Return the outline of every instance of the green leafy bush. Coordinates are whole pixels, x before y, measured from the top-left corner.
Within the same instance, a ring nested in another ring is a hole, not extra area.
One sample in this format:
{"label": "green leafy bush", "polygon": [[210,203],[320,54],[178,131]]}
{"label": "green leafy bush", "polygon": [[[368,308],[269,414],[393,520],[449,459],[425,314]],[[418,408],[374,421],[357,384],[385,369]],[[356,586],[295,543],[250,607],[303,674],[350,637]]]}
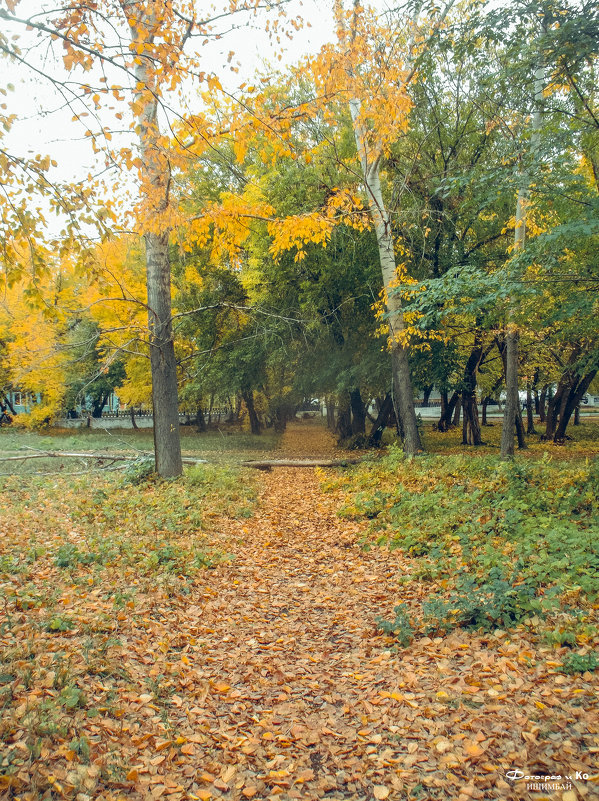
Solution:
{"label": "green leafy bush", "polygon": [[561,671],[567,674],[573,674],[596,670],[599,666],[599,654],[592,652],[585,654],[571,653],[566,655],[562,664]]}
{"label": "green leafy bush", "polygon": [[346,500],[339,513],[345,518],[370,520],[368,540],[398,548],[418,560],[412,576],[439,585],[425,602],[418,624],[426,631],[448,631],[456,627],[482,628],[507,627],[532,616],[560,610],[573,616],[581,604],[593,604],[599,597],[599,459],[581,464],[554,463],[548,459],[503,461],[495,456],[424,456],[407,461],[395,447],[380,461],[361,464],[329,487],[344,489]]}

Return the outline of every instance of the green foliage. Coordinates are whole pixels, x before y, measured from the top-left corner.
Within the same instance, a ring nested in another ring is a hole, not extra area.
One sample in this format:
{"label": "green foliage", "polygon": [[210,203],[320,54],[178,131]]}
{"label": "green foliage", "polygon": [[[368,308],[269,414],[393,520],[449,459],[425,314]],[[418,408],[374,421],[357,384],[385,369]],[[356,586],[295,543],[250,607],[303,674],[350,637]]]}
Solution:
{"label": "green foliage", "polygon": [[73,710],[85,706],[86,702],[86,697],[83,691],[71,685],[62,689],[59,696],[59,702],[68,710]]}
{"label": "green foliage", "polygon": [[376,621],[379,627],[383,632],[394,636],[402,647],[406,647],[412,642],[414,635],[414,630],[411,623],[407,606],[402,603],[394,608],[395,617],[393,621],[388,621],[381,617],[377,617]]}
{"label": "green foliage", "polygon": [[67,616],[58,615],[53,617],[47,622],[45,627],[48,632],[65,632],[75,628],[75,623]]}
{"label": "green foliage", "polygon": [[79,564],[83,565],[87,565],[95,563],[100,563],[102,560],[102,554],[94,552],[83,553],[74,544],[68,543],[59,547],[55,558],[55,562],[58,567],[65,568],[74,567]]}
{"label": "green foliage", "polygon": [[[511,626],[531,616],[551,614],[561,609],[570,619],[580,607],[597,601],[599,590],[599,460],[581,464],[555,463],[548,459],[501,461],[497,457],[425,456],[409,462],[394,448],[382,461],[361,464],[333,486],[344,488],[347,500],[339,514],[345,517],[370,520],[370,537],[392,548],[399,548],[418,560],[413,576],[435,584],[414,627],[426,631],[449,631],[456,627],[489,629]],[[383,624],[385,630],[402,632],[401,615],[397,623]]]}
{"label": "green foliage", "polygon": [[128,464],[123,473],[123,484],[137,485],[142,484],[148,480],[155,472],[155,462],[153,457],[143,456]]}
{"label": "green foliage", "polygon": [[539,604],[535,600],[536,594],[534,586],[526,583],[516,584],[512,581],[506,580],[500,568],[494,567],[490,572],[488,581],[481,581],[462,571],[456,578],[454,591],[450,593],[448,599],[441,596],[431,596],[423,605],[423,617],[429,632],[446,631],[459,628],[491,630],[498,627],[508,627],[534,612],[539,611]]}
{"label": "green foliage", "polygon": [[594,652],[590,652],[585,654],[571,653],[567,654],[564,659],[561,668],[561,672],[569,674],[583,673],[589,671],[593,671],[599,668],[599,653]]}

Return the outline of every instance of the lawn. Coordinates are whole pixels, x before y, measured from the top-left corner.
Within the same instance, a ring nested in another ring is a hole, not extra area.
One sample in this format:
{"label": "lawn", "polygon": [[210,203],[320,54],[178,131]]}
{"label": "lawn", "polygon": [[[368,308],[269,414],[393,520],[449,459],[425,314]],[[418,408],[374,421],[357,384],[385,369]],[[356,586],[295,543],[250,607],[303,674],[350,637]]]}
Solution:
{"label": "lawn", "polygon": [[[52,428],[42,432],[33,432],[11,427],[2,427],[0,431],[0,454],[6,456],[25,455],[40,451],[51,451],[97,453],[114,453],[141,457],[153,453],[153,435],[151,430],[118,429],[114,430],[82,429],[77,430]],[[183,427],[181,431],[182,451],[185,456],[221,463],[233,463],[247,459],[261,459],[276,447],[281,437],[270,430],[257,437],[235,428],[224,426],[218,430],[211,430],[201,434],[191,427]],[[0,474],[46,473],[59,471],[76,472],[80,471],[80,463],[72,459],[36,459],[27,461],[0,463]]]}

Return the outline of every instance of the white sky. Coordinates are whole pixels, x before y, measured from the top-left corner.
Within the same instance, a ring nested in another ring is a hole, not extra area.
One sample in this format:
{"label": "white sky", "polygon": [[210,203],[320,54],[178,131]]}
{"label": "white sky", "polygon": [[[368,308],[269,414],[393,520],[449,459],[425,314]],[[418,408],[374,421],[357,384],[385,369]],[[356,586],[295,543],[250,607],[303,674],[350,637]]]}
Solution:
{"label": "white sky", "polygon": [[[50,84],[22,68],[4,62],[1,83],[12,83],[15,87],[6,100],[9,112],[18,114],[18,120],[4,141],[9,151],[20,155],[35,154],[49,155],[59,163],[53,177],[65,180],[79,180],[98,167],[89,140],[85,136],[81,124],[72,122],[72,113],[68,108],[58,109],[62,101]],[[278,60],[274,53],[274,45],[256,21],[225,34],[222,39],[202,47],[200,52],[207,73],[215,72],[225,87],[231,90],[244,81],[250,82],[255,71],[269,61],[277,68],[296,62],[304,55],[317,52],[323,44],[333,38],[332,2],[312,0],[293,0],[286,9],[290,18],[301,16],[304,20],[304,28],[294,33],[293,39],[282,41],[282,60]],[[40,10],[45,4],[35,0],[23,0],[17,7],[18,16],[25,17]],[[20,29],[14,28],[22,37],[19,43],[23,48],[26,34]],[[55,61],[48,56],[46,66],[54,71]],[[58,73],[67,77],[59,62],[57,66]],[[229,64],[228,57],[231,50],[235,54]],[[238,68],[237,74],[231,70],[232,65]],[[131,134],[125,134],[126,138],[134,139]]]}

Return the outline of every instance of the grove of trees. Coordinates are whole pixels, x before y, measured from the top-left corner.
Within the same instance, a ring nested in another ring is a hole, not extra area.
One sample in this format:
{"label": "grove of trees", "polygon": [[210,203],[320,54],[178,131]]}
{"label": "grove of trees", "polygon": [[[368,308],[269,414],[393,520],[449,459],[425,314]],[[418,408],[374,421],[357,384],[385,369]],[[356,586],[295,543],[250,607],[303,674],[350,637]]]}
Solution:
{"label": "grove of trees", "polygon": [[[35,425],[56,415],[90,392],[99,411],[112,388],[130,407],[145,403],[154,407],[156,468],[163,477],[180,474],[179,408],[200,410],[230,402],[244,404],[254,433],[267,421],[279,427],[308,398],[325,398],[330,422],[343,437],[366,434],[368,408],[376,410],[369,437],[375,444],[394,415],[407,454],[422,450],[413,397],[441,392],[439,431],[447,431],[460,408],[464,446],[482,444],[487,403],[506,394],[501,449],[506,457],[534,431],[533,404],[549,440],[561,441],[583,395],[597,385],[599,364],[599,111],[597,96],[599,6],[589,0],[512,0],[504,4],[430,4],[416,0],[386,13],[358,4],[335,3],[336,40],[282,72],[263,69],[233,92],[202,58],[201,43],[250,18],[268,24],[276,37],[286,24],[298,25],[287,2],[271,3],[264,18],[258,0],[236,0],[204,19],[193,1],[103,0],[84,4],[59,1],[52,10],[30,13],[13,0],[2,0],[0,44],[6,73],[30,69],[54,87],[115,180],[112,196],[101,181],[70,185],[54,178],[61,168],[43,155],[26,157],[0,142],[1,297],[0,302],[0,390],[41,393],[42,401],[30,416]],[[6,135],[14,124],[12,83],[1,89],[6,105],[0,117]],[[120,182],[135,196],[124,210],[117,200]],[[529,392],[528,420],[521,419],[518,389]]]}

